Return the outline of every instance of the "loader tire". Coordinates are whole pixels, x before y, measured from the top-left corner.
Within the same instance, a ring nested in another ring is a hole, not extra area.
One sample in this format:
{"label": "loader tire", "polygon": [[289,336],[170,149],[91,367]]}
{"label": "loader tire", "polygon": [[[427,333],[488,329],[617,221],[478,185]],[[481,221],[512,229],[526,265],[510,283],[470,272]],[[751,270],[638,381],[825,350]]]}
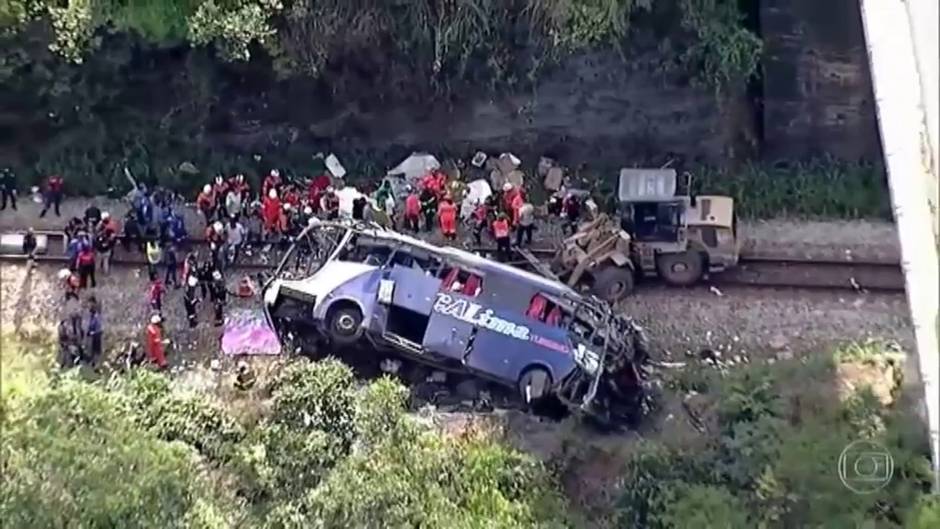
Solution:
{"label": "loader tire", "polygon": [[545,368],[538,366],[534,366],[525,370],[520,377],[518,384],[518,389],[523,402],[529,406],[549,396],[552,385],[552,379],[550,374]]}
{"label": "loader tire", "polygon": [[658,273],[661,279],[669,285],[678,286],[690,286],[698,282],[704,276],[705,262],[704,254],[696,251],[684,251],[686,252],[667,254],[660,254],[657,258],[656,264]]}
{"label": "loader tire", "polygon": [[635,278],[633,269],[629,267],[619,267],[611,264],[607,264],[594,275],[594,282],[592,286],[592,293],[604,300],[610,303],[614,303],[618,302],[632,294],[635,282]]}

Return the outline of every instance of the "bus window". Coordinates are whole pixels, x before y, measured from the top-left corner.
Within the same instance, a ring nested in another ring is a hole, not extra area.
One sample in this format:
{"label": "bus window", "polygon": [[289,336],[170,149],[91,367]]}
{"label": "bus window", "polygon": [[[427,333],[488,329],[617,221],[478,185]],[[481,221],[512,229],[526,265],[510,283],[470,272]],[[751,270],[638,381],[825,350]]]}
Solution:
{"label": "bus window", "polygon": [[562,326],[564,314],[560,306],[550,300],[542,294],[535,294],[531,300],[529,306],[526,311],[526,316],[532,319],[554,326]]}
{"label": "bus window", "polygon": [[476,297],[480,292],[482,288],[482,278],[475,274],[466,271],[456,267],[443,267],[444,274],[442,279],[441,290],[453,292],[472,297]]}

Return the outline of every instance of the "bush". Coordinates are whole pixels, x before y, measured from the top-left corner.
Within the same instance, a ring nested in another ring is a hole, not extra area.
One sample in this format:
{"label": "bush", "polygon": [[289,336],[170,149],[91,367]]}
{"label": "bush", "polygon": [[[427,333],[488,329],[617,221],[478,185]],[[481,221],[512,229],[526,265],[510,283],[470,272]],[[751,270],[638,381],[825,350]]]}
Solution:
{"label": "bush", "polygon": [[179,396],[173,395],[158,401],[141,412],[142,424],[160,438],[172,441],[181,441],[196,448],[203,455],[217,463],[230,459],[236,446],[245,436],[245,431],[241,426],[225,409],[201,396]]}
{"label": "bush", "polygon": [[[813,527],[900,527],[904,521],[930,515],[930,510],[918,510],[917,503],[929,489],[928,451],[919,422],[902,411],[886,408],[863,389],[861,394],[842,402],[834,395],[836,367],[831,361],[777,363],[771,373],[767,367],[750,366],[728,377],[714,392],[719,396],[718,437],[703,440],[705,446],[693,452],[668,446],[640,445],[625,465],[619,509],[621,525],[653,528],[704,527],[749,527],[784,528]],[[895,464],[894,479],[881,490],[865,495],[852,493],[840,480],[837,466],[844,449],[855,440],[871,439],[888,450]],[[880,428],[868,427],[876,421]]]}
{"label": "bush", "polygon": [[865,218],[892,219],[892,212],[885,171],[881,167],[862,163],[851,163],[828,158],[820,158],[809,162],[771,166],[748,164],[738,170],[707,168],[694,171],[693,190],[696,194],[726,194],[735,199],[737,213],[744,218],[822,218],[861,219]]}
{"label": "bush", "polygon": [[336,359],[328,359],[316,362],[299,359],[286,366],[275,378],[271,385],[273,400],[272,423],[284,425],[295,429],[320,430],[334,437],[347,446],[355,436],[355,426],[356,400],[354,388],[354,377],[350,368]]}
{"label": "bush", "polygon": [[216,517],[213,524],[206,515],[214,511],[216,502],[194,467],[192,453],[185,445],[161,441],[135,424],[124,399],[97,386],[69,378],[64,380],[56,387],[29,398],[23,405],[23,413],[13,420],[4,420],[2,441],[4,484],[0,497],[0,514],[6,526],[21,528],[78,527],[101,528],[109,527],[140,528],[225,527],[224,522]]}

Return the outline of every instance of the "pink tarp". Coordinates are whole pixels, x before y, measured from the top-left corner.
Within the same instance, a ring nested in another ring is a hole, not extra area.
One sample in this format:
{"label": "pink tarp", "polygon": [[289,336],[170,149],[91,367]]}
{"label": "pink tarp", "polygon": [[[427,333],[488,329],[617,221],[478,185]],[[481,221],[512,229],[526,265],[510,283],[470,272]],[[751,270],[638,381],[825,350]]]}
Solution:
{"label": "pink tarp", "polygon": [[259,310],[252,310],[243,309],[230,312],[226,319],[221,344],[223,354],[232,356],[243,355],[279,355],[281,350],[279,341],[275,333],[267,323],[263,313]]}

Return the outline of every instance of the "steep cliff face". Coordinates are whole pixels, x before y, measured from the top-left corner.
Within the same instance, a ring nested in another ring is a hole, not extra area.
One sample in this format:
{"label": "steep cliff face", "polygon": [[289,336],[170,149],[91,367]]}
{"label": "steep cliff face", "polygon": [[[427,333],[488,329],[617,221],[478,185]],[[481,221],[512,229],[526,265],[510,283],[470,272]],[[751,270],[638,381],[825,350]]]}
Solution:
{"label": "steep cliff face", "polygon": [[857,0],[762,0],[760,8],[760,27],[765,46],[765,56],[763,62],[763,154],[770,158],[802,158],[814,155],[827,154],[850,159],[878,160],[881,154],[866,51]]}

